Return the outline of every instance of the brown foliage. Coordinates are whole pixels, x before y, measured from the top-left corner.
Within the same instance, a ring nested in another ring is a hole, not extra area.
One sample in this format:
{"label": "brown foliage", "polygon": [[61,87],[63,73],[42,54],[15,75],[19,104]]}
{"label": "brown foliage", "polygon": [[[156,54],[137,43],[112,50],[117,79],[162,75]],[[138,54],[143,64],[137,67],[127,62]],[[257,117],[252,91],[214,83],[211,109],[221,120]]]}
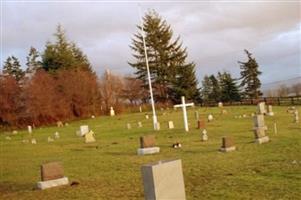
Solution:
{"label": "brown foliage", "polygon": [[20,93],[21,91],[19,86],[18,83],[14,77],[10,76],[0,76],[0,124],[5,125],[9,125],[16,124],[18,123],[18,119],[17,117],[20,113]]}

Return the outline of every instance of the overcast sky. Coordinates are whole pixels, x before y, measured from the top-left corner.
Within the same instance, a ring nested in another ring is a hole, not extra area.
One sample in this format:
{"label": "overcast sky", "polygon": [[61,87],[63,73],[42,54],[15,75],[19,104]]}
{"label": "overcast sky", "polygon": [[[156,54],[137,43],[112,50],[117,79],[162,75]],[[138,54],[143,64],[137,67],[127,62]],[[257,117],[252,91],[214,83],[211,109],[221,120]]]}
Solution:
{"label": "overcast sky", "polygon": [[176,36],[180,36],[183,44],[187,48],[189,56],[188,60],[196,63],[197,78],[201,79],[205,75],[225,70],[231,72],[235,77],[239,77],[239,69],[238,60],[244,61],[246,57],[242,49],[250,50],[256,58],[262,72],[261,81],[265,83],[301,76],[301,31],[300,2],[225,2],[180,2],[176,3],[166,2],[146,2],[138,4],[138,2],[88,2],[48,1],[30,2],[4,1],[1,8],[2,34],[1,40],[2,52],[1,57],[2,65],[7,56],[14,55],[20,59],[23,66],[30,47],[33,46],[43,52],[46,41],[52,40],[56,27],[59,23],[65,28],[68,39],[76,42],[88,57],[94,68],[98,73],[102,73],[105,69],[110,69],[117,74],[130,74],[134,70],[126,63],[132,59],[129,46],[133,35],[137,30],[136,26],[139,22],[139,4],[143,13],[148,9],[155,9],[171,26]]}

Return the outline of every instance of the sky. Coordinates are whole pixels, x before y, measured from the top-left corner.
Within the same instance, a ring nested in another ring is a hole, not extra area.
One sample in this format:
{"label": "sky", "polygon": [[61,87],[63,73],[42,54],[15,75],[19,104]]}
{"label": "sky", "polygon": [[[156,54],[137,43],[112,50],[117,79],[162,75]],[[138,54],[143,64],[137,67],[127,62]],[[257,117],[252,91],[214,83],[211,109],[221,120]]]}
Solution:
{"label": "sky", "polygon": [[46,42],[54,39],[53,35],[59,23],[64,27],[68,39],[75,42],[87,56],[95,71],[100,74],[109,68],[113,73],[129,75],[135,71],[126,63],[133,60],[129,46],[134,35],[137,31],[136,25],[140,23],[139,7],[142,15],[149,9],[155,9],[171,26],[175,37],[180,36],[183,46],[188,48],[188,62],[193,61],[196,65],[196,74],[200,83],[204,75],[215,74],[219,71],[228,71],[238,79],[240,71],[238,61],[246,61],[246,56],[243,50],[248,49],[256,59],[262,72],[260,78],[263,84],[279,81],[301,76],[301,20],[300,1],[250,1],[246,2],[232,1],[184,1],[180,2],[164,1],[116,1],[112,2],[88,1],[2,1],[1,6],[1,69],[5,59],[11,55],[17,56],[24,67],[29,49],[32,46],[43,52]]}

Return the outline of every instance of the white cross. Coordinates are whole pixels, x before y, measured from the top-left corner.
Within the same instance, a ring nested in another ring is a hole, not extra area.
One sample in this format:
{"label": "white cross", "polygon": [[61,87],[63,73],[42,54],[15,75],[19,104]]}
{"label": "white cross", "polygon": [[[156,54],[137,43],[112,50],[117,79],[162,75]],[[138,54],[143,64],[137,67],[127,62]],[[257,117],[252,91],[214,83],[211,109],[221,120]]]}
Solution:
{"label": "white cross", "polygon": [[174,105],[174,108],[181,107],[182,107],[183,113],[184,123],[185,131],[188,132],[189,130],[188,124],[187,115],[186,107],[190,106],[194,106],[194,103],[191,103],[185,104],[185,97],[183,96],[182,95],[181,100],[182,104]]}

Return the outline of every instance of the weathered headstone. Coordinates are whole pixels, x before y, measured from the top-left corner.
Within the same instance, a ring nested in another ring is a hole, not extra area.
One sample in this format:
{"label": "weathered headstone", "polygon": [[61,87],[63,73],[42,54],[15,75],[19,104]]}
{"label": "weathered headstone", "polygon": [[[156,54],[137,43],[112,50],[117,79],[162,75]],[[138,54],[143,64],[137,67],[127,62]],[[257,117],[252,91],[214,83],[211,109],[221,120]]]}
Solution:
{"label": "weathered headstone", "polygon": [[202,139],[200,140],[204,141],[207,141],[208,139],[207,131],[205,128],[202,132]]}
{"label": "weathered headstone", "polygon": [[129,123],[127,123],[127,129],[131,129],[131,124]]}
{"label": "weathered headstone", "polygon": [[79,136],[83,136],[89,132],[89,129],[88,125],[84,125],[80,126],[80,129]]}
{"label": "weathered headstone", "polygon": [[62,122],[60,121],[57,122],[57,127],[63,127],[64,126]]}
{"label": "weathered headstone", "polygon": [[153,135],[150,135],[146,136],[140,137],[140,148],[138,148],[137,153],[139,155],[143,155],[150,154],[159,153],[160,149],[159,147],[155,147],[155,136]]}
{"label": "weathered headstone", "polygon": [[146,119],[149,119],[149,115],[147,113],[145,116]]}
{"label": "weathered headstone", "polygon": [[230,137],[223,137],[222,140],[222,145],[220,149],[220,151],[224,152],[228,152],[236,150],[236,147],[235,147],[233,139]]}
{"label": "weathered headstone", "polygon": [[47,139],[48,142],[53,142],[55,140],[53,138],[49,137]]}
{"label": "weathered headstone", "polygon": [[294,121],[295,123],[299,123],[299,114],[298,110],[295,110],[294,113]]}
{"label": "weathered headstone", "polygon": [[265,102],[259,102],[257,106],[257,114],[264,114],[265,116],[266,112],[267,114],[265,106]]}
{"label": "weathered headstone", "polygon": [[28,126],[27,129],[28,127],[28,133],[31,134],[32,132],[32,126]]}
{"label": "weathered headstone", "polygon": [[58,162],[50,162],[52,163],[48,163],[41,165],[41,181],[37,183],[37,187],[42,190],[54,187],[63,185],[67,185],[69,183],[68,178],[64,176],[64,173],[62,165]]}
{"label": "weathered headstone", "polygon": [[95,119],[95,116],[93,115],[90,117],[93,119]]}
{"label": "weathered headstone", "polygon": [[197,111],[195,111],[195,119],[198,120],[199,120],[199,112]]}
{"label": "weathered headstone", "polygon": [[32,138],[31,140],[31,144],[37,144],[37,142],[35,138]]}
{"label": "weathered headstone", "polygon": [[255,142],[260,144],[264,143],[269,142],[269,138],[270,137],[266,136],[265,132],[267,129],[264,122],[264,116],[263,114],[259,114],[254,116],[254,129],[253,127],[255,138]]}
{"label": "weathered headstone", "polygon": [[214,119],[212,114],[209,114],[208,117],[208,122],[214,121],[212,120]]}
{"label": "weathered headstone", "polygon": [[54,136],[55,139],[59,139],[60,137],[60,136],[59,132],[55,132],[54,135]]}
{"label": "weathered headstone", "polygon": [[139,112],[142,112],[142,108],[143,107],[139,106]]}
{"label": "weathered headstone", "polygon": [[168,121],[168,128],[170,129],[174,129],[174,125],[173,121]]}
{"label": "weathered headstone", "polygon": [[268,105],[267,108],[267,115],[270,116],[274,116],[274,113],[272,109],[272,105]]}
{"label": "weathered headstone", "polygon": [[156,131],[160,130],[160,123],[158,122],[154,125],[156,126],[155,130],[158,130]]}
{"label": "weathered headstone", "polygon": [[138,124],[138,128],[142,128],[143,126],[142,127],[142,122],[139,121]]}
{"label": "weathered headstone", "polygon": [[223,103],[221,102],[219,102],[218,105],[219,108],[223,108]]}
{"label": "weathered headstone", "polygon": [[114,107],[110,107],[110,116],[115,116],[115,112],[113,108]]}
{"label": "weathered headstone", "polygon": [[90,130],[88,133],[86,133],[84,137],[85,137],[85,143],[92,143],[96,141],[94,137],[94,132]]}
{"label": "weathered headstone", "polygon": [[165,161],[161,161],[154,163],[143,165],[141,169],[144,187],[145,200],[186,200],[185,188],[181,160],[169,160]]}

